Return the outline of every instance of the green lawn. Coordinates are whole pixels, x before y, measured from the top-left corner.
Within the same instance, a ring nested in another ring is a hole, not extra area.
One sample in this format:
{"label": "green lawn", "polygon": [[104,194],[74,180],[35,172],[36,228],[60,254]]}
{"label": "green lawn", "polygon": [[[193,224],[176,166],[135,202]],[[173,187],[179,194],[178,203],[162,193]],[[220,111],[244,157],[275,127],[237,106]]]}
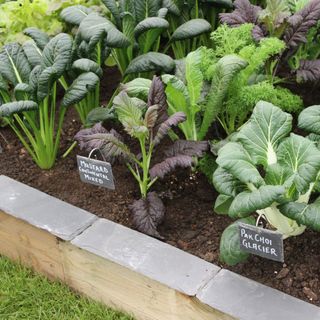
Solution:
{"label": "green lawn", "polygon": [[29,270],[4,258],[0,257],[0,320],[7,320],[67,320],[133,320],[133,318],[124,315],[120,313],[106,308],[102,305],[79,296],[70,291],[67,287],[59,283],[54,283],[49,281],[44,277],[35,274]]}

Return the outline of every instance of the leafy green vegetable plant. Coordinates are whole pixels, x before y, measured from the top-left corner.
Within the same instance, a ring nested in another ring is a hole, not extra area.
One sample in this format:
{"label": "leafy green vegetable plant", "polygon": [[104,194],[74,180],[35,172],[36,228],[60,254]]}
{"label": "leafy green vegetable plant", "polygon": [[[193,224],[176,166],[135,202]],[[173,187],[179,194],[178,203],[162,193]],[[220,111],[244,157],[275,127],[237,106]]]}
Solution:
{"label": "leafy green vegetable plant", "polygon": [[[76,104],[86,97],[88,93],[94,89],[100,78],[94,72],[83,72],[76,78],[70,87],[67,86],[64,75],[71,65],[73,40],[69,35],[62,33],[53,38],[47,43],[42,43],[43,51],[39,50],[33,42],[22,46],[17,43],[6,45],[0,53],[0,115],[7,124],[11,126],[25,148],[39,167],[43,169],[50,169],[54,164],[57,156],[64,117],[68,106]],[[57,104],[57,88],[60,84],[66,91],[58,108]]]}
{"label": "leafy green vegetable plant", "polygon": [[[255,43],[252,36],[253,24],[244,24],[237,28],[231,28],[225,25],[218,28],[212,35],[214,49],[202,47],[193,52],[189,53],[185,59],[176,62],[175,75],[163,75],[162,78],[166,84],[166,91],[170,112],[183,111],[187,116],[187,121],[179,125],[187,140],[200,140],[204,139],[210,127],[214,121],[218,120],[227,135],[232,134],[247,120],[257,102],[263,99],[279,106],[283,109],[290,112],[296,112],[302,108],[303,104],[299,96],[292,94],[289,90],[276,85],[279,80],[273,77],[273,60],[284,50],[284,43],[276,38],[268,38],[261,40],[259,44]],[[122,86],[128,93],[134,95],[145,95],[150,85],[150,80],[136,79]]]}
{"label": "leafy green vegetable plant", "polygon": [[[166,18],[169,12],[177,14],[178,9],[174,3],[167,2],[159,0],[151,1],[147,0],[129,1],[118,2],[113,0],[102,1],[111,13],[111,17],[105,17],[95,14],[89,9],[79,6],[75,6],[67,8],[61,14],[62,19],[67,23],[79,26],[78,37],[81,48],[85,47],[85,43],[90,44],[98,39],[102,50],[107,53],[111,53],[111,57],[117,65],[122,75],[127,75],[131,73],[137,73],[159,71],[170,72],[174,69],[175,65],[172,59],[168,55],[164,54],[168,49],[179,41],[179,49],[190,39],[198,38],[202,35],[207,33],[211,30],[211,26],[209,22],[200,18],[188,20],[177,28],[170,28],[169,22]],[[163,53],[161,53],[161,35],[165,32],[169,32],[169,42]],[[176,58],[184,57],[187,50],[175,50]],[[180,19],[170,19],[171,23]],[[189,50],[193,49],[188,45]]]}
{"label": "leafy green vegetable plant", "polygon": [[172,128],[185,121],[187,116],[182,112],[178,112],[169,116],[167,112],[168,107],[164,90],[164,86],[160,79],[154,76],[149,93],[147,105],[142,100],[135,98],[131,98],[123,90],[114,100],[114,105],[118,118],[125,130],[132,138],[136,139],[140,148],[140,153],[136,154],[125,144],[120,134],[113,129],[109,131],[104,128],[101,124],[97,124],[93,128],[81,130],[76,136],[81,148],[90,151],[96,148],[100,149],[103,154],[108,161],[112,161],[116,158],[121,158],[125,163],[131,173],[138,183],[140,188],[141,199],[137,201],[131,206],[133,217],[133,221],[137,229],[152,236],[161,237],[156,229],[163,219],[165,210],[163,203],[156,193],[149,191],[153,184],[160,178],[171,172],[178,167],[191,167],[195,157],[201,157],[208,147],[208,142],[201,142],[178,140],[164,152],[165,158],[160,163],[152,164],[153,157],[157,147]]}
{"label": "leafy green vegetable plant", "polygon": [[[233,136],[232,140],[219,150],[217,161],[218,167],[213,176],[213,182],[216,189],[220,194],[215,202],[215,211],[220,214],[226,214],[235,219],[240,219],[246,223],[253,224],[260,219],[265,219],[270,227],[278,231],[286,238],[302,234],[307,227],[320,232],[320,198],[315,200],[311,195],[317,187],[320,176],[320,151],[315,142],[308,138],[292,133],[292,116],[279,108],[269,103],[261,101],[257,104],[249,121]],[[245,253],[240,251],[237,221],[225,230],[222,236],[220,248],[221,259],[228,264],[232,265],[244,260],[249,256]],[[319,135],[319,122],[320,106],[314,106],[303,111],[299,117],[299,127]]]}
{"label": "leafy green vegetable plant", "polygon": [[[283,40],[286,46],[285,51],[279,56],[277,64],[279,67],[274,69],[275,73],[289,65],[296,76],[297,81],[316,81],[320,79],[320,73],[319,46],[317,42],[318,24],[320,17],[320,2],[317,0],[286,1],[276,0],[267,0],[265,9],[255,5],[251,4],[249,0],[235,0],[235,10],[231,13],[224,13],[220,15],[221,21],[233,27],[237,27],[244,23],[250,23],[254,24],[253,33],[254,38],[258,41],[268,36],[275,37]],[[290,73],[285,73],[289,77]]]}
{"label": "leafy green vegetable plant", "polygon": [[63,25],[59,19],[59,14],[63,8],[71,5],[80,4],[88,6],[92,6],[100,2],[97,0],[89,0],[91,1],[83,0],[19,0],[15,1],[8,1],[0,2],[0,48],[6,43],[13,42],[18,42],[23,43],[26,39],[23,33],[23,29],[30,27],[36,27],[47,33],[51,36],[55,35],[63,30]]}
{"label": "leafy green vegetable plant", "polygon": [[[95,108],[100,107],[100,78],[102,77],[103,73],[102,69],[98,63],[86,58],[78,58],[72,51],[72,60],[66,69],[64,74],[59,81],[65,90],[71,90],[72,92],[83,93],[74,97],[73,102],[78,113],[82,123],[85,125],[88,114]],[[33,68],[34,66],[42,64],[43,49],[50,39],[48,35],[42,31],[36,28],[28,28],[23,32],[32,39],[24,43],[22,47],[28,58]],[[76,79],[69,88],[70,79]],[[88,85],[89,93],[86,87],[86,85]],[[73,49],[75,43],[73,41]]]}

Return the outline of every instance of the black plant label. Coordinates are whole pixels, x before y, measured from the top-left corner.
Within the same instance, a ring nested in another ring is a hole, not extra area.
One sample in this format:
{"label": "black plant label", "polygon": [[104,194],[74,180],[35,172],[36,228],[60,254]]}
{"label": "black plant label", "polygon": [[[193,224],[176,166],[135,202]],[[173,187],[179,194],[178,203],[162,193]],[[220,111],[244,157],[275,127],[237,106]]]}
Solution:
{"label": "black plant label", "polygon": [[80,176],[81,182],[87,183],[106,188],[114,190],[115,187],[111,164],[107,162],[89,158],[77,155],[77,159],[78,169]]}
{"label": "black plant label", "polygon": [[267,259],[282,262],[284,262],[283,237],[281,233],[269,230],[251,225],[243,223],[239,223],[240,247],[241,250],[246,252],[260,256]]}

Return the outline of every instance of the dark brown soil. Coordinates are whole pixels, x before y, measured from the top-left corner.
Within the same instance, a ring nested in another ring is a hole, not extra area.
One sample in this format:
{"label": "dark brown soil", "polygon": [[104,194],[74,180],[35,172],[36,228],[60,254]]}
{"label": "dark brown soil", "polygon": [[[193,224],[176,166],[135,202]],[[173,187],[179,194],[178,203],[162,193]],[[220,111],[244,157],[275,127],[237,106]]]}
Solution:
{"label": "dark brown soil", "polygon": [[[285,264],[275,262],[252,256],[249,261],[231,268],[223,265],[219,261],[219,240],[224,229],[232,222],[230,218],[214,214],[212,208],[216,194],[202,174],[194,174],[189,171],[181,171],[175,175],[155,185],[155,189],[160,193],[164,200],[166,207],[166,218],[159,232],[164,236],[167,242],[206,260],[222,266],[259,282],[320,306],[320,234],[308,230],[301,236],[285,240]],[[80,182],[76,164],[76,154],[84,154],[76,148],[67,159],[59,159],[54,169],[47,171],[42,171],[36,167],[9,128],[2,128],[0,132],[0,144],[4,148],[0,156],[0,173],[37,188],[40,190],[100,216],[131,227],[130,213],[128,207],[139,195],[137,186],[133,178],[123,165],[115,164],[113,168],[116,184],[116,191],[111,191]],[[74,110],[70,109],[65,122],[61,151],[65,151],[71,144],[74,135],[81,126]],[[105,86],[105,99],[110,98],[111,87]]]}

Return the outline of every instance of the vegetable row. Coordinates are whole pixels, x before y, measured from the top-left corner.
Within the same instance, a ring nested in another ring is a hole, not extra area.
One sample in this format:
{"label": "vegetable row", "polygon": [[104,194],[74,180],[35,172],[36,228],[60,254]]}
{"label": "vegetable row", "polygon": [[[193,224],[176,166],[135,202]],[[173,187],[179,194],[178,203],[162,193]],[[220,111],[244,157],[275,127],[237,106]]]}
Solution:
{"label": "vegetable row", "polygon": [[[298,87],[306,81],[311,89],[320,78],[320,47],[317,41],[319,32],[320,0],[279,1],[267,0],[263,8],[247,0],[225,1],[188,1],[154,0],[124,1],[104,0],[99,7],[77,5],[64,8],[60,14],[66,32],[52,36],[34,27],[24,29],[24,35],[31,39],[21,44],[17,42],[6,44],[0,52],[0,115],[2,124],[10,126],[35,162],[41,169],[50,169],[56,163],[66,111],[70,107],[75,107],[83,126],[74,139],[88,152],[98,148],[109,162],[122,161],[137,182],[142,197],[131,205],[132,219],[137,229],[152,236],[162,238],[157,229],[165,215],[165,207],[161,199],[152,189],[154,183],[180,167],[203,171],[218,193],[213,211],[250,224],[257,224],[264,219],[268,227],[278,231],[286,238],[302,234],[307,227],[320,232],[320,184],[320,106],[305,107],[302,98],[285,87],[292,82]],[[246,260],[249,256],[240,250],[237,220],[224,231],[221,240],[220,254],[223,261],[231,265]],[[101,106],[101,80],[106,69],[116,65],[123,80],[107,106]],[[128,141],[136,141],[140,151],[133,150]],[[156,152],[162,157],[158,164],[154,161]],[[171,142],[162,148],[163,138]],[[115,130],[121,123],[122,130]],[[294,118],[299,119],[296,127]]]}

